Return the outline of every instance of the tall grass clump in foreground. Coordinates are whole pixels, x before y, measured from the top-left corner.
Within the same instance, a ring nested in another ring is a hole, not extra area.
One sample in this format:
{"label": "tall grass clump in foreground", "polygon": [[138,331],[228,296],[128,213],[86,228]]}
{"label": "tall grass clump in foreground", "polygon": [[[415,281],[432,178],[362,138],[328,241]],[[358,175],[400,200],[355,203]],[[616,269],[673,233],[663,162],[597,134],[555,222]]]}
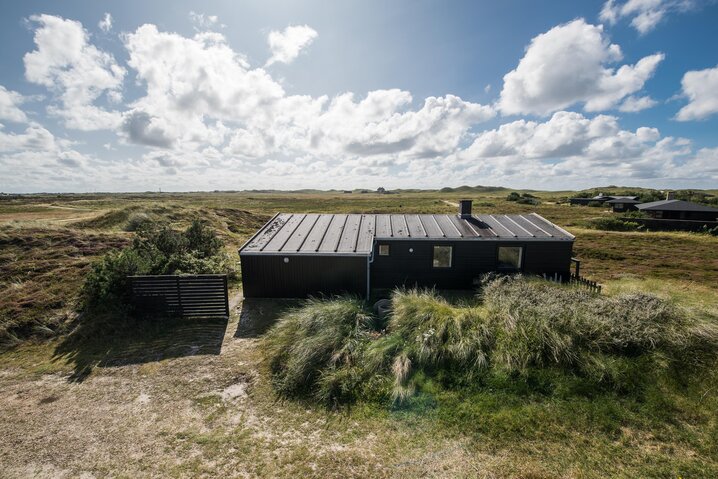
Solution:
{"label": "tall grass clump in foreground", "polygon": [[273,329],[265,341],[265,350],[269,357],[274,386],[280,394],[291,397],[310,395],[325,403],[349,401],[363,377],[360,359],[371,332],[372,318],[365,310],[361,300],[351,297],[339,297],[330,300],[310,299],[302,307],[289,311]]}
{"label": "tall grass clump in foreground", "polygon": [[623,394],[633,394],[662,377],[686,377],[713,362],[718,351],[718,318],[699,314],[651,294],[635,293],[604,296],[577,289],[519,277],[503,277],[487,281],[476,298],[453,304],[432,290],[397,290],[392,297],[392,311],[386,324],[372,329],[373,322],[356,299],[313,300],[286,315],[270,333],[266,341],[274,383],[279,393],[289,396],[304,395],[337,402],[364,397],[382,397],[402,403],[428,383],[445,388],[481,388],[485,384],[501,384],[495,377],[528,384],[551,382],[559,389],[570,383],[575,391],[611,391]]}

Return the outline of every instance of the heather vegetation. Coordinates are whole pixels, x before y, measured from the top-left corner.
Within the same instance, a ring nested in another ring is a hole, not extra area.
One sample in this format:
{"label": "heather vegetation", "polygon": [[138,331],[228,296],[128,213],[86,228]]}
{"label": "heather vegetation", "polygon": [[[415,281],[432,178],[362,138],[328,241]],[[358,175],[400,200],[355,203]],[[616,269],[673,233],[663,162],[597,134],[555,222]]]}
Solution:
{"label": "heather vegetation", "polygon": [[236,279],[237,273],[235,266],[224,249],[222,241],[213,230],[201,221],[196,220],[184,231],[176,230],[166,225],[149,223],[140,228],[131,245],[105,256],[94,264],[86,278],[82,291],[84,309],[92,311],[103,310],[121,311],[129,306],[130,292],[130,275],[211,274],[227,274]]}

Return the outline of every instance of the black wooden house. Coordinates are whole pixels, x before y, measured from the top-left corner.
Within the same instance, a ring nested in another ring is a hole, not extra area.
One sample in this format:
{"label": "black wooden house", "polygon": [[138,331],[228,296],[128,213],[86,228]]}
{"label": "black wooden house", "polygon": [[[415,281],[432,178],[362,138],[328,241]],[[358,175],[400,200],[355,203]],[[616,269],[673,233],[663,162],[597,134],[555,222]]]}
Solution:
{"label": "black wooden house", "polygon": [[240,249],[244,297],[303,297],[314,294],[355,293],[366,297],[374,289],[387,289],[399,286],[424,286],[442,289],[471,289],[481,275],[488,272],[518,272],[564,278],[569,277],[574,236],[535,213],[523,215],[471,215],[471,201],[463,200],[458,215],[400,214],[277,214]]}

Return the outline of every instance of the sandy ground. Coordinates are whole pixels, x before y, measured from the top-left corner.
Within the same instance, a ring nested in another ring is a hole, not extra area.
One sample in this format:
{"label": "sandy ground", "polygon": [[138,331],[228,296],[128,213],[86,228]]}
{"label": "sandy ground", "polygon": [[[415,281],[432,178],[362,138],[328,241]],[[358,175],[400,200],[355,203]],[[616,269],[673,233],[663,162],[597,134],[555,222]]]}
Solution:
{"label": "sandy ground", "polygon": [[[267,325],[247,325],[241,302],[234,300],[232,319],[218,331],[221,349],[208,355],[196,328],[177,332],[182,353],[154,343],[109,366],[97,367],[81,382],[76,381],[71,365],[41,352],[19,352],[0,362],[0,478],[176,477],[442,477],[462,475],[492,477],[479,471],[502,461],[501,457],[468,452],[466,445],[450,439],[441,439],[402,421],[366,418],[360,424],[345,413],[333,413],[292,402],[278,402],[259,373],[258,335]],[[217,330],[203,333],[211,337]]]}

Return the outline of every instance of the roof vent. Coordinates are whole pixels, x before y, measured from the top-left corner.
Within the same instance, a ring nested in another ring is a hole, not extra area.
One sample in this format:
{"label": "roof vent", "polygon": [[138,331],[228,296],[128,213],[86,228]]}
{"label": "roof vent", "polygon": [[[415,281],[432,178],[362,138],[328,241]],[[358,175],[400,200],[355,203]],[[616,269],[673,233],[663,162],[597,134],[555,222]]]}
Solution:
{"label": "roof vent", "polygon": [[472,200],[460,200],[459,205],[459,216],[462,218],[471,218],[472,214]]}

